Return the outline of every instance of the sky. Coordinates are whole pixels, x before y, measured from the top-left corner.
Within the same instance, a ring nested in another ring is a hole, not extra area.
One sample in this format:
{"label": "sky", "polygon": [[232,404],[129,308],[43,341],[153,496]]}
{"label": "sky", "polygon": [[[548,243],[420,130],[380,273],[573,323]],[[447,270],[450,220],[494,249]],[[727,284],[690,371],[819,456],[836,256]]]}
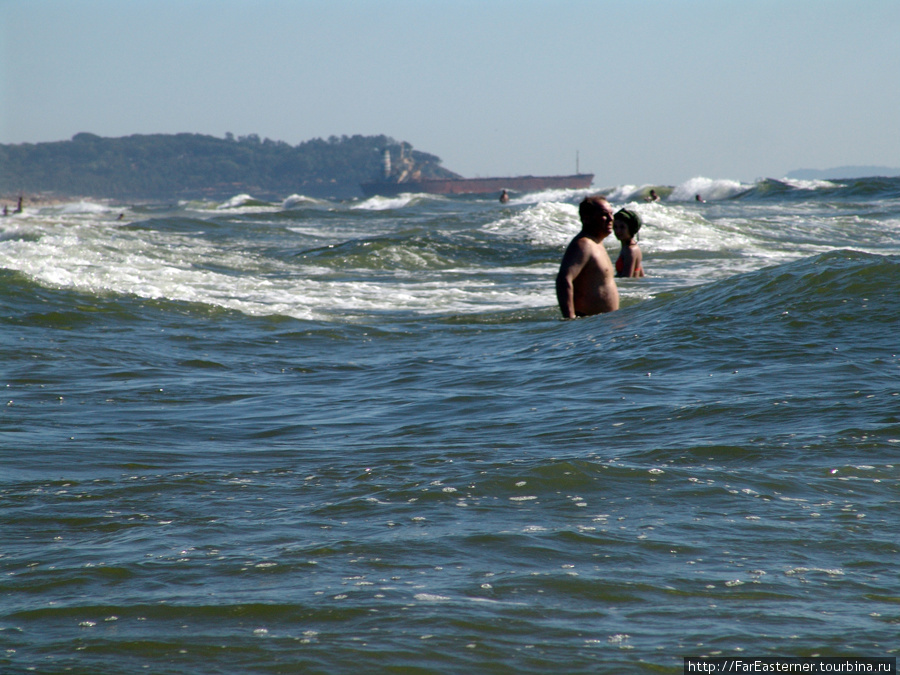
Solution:
{"label": "sky", "polygon": [[440,157],[446,167],[467,177],[592,172],[597,186],[677,184],[698,176],[747,182],[804,168],[822,169],[851,165],[900,166],[900,2],[893,0],[0,0],[0,143],[34,143],[65,140],[82,131],[110,137],[157,133],[253,134],[294,145],[313,138],[384,134]]}

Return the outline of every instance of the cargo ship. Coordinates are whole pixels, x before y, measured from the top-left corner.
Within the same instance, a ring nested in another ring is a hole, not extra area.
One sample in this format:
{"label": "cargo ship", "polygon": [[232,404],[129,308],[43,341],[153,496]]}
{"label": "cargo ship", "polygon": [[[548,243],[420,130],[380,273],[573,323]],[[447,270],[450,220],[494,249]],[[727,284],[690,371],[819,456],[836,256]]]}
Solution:
{"label": "cargo ship", "polygon": [[473,178],[464,178],[455,174],[445,177],[424,177],[407,157],[401,154],[401,166],[392,171],[390,153],[385,150],[383,179],[360,184],[364,196],[395,196],[402,193],[425,193],[447,195],[499,193],[504,190],[519,192],[526,192],[553,189],[589,189],[595,175],[578,172],[570,175]]}

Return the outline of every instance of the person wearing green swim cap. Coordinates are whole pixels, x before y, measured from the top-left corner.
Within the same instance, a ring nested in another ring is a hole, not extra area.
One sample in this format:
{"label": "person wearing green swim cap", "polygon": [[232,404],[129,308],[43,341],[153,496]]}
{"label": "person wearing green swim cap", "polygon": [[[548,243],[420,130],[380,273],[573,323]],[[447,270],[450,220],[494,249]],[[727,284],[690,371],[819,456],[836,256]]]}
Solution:
{"label": "person wearing green swim cap", "polygon": [[642,266],[642,253],[637,243],[636,236],[642,225],[642,221],[639,214],[628,209],[620,209],[614,216],[613,230],[616,237],[621,243],[622,247],[619,256],[615,263],[616,277],[644,277]]}

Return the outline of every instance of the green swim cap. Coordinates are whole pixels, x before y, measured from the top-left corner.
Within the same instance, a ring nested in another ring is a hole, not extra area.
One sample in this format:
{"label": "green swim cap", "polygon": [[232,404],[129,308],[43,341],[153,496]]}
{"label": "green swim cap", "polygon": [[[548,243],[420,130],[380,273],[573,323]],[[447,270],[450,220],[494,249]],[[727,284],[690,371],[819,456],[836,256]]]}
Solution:
{"label": "green swim cap", "polygon": [[641,217],[635,212],[624,208],[616,212],[614,216],[615,219],[619,219],[623,221],[627,224],[629,232],[633,237],[640,229],[642,225]]}

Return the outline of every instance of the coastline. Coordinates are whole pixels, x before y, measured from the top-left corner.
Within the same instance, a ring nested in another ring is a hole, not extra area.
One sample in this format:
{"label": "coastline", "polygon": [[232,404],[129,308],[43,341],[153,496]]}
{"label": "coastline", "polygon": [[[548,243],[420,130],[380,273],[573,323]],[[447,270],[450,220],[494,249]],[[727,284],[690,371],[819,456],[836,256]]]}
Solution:
{"label": "coastline", "polygon": [[52,193],[23,193],[7,194],[0,195],[0,217],[2,217],[2,210],[5,206],[8,212],[4,215],[10,216],[15,215],[21,196],[22,202],[22,209],[50,207],[77,202],[91,202],[111,206],[114,202],[106,198],[102,198],[87,196],[64,195]]}
{"label": "coastline", "polygon": [[0,209],[4,204],[12,209],[16,206],[20,197],[23,199],[23,206],[49,206],[87,199],[86,197],[78,197],[44,193],[23,193],[7,194],[0,195]]}

